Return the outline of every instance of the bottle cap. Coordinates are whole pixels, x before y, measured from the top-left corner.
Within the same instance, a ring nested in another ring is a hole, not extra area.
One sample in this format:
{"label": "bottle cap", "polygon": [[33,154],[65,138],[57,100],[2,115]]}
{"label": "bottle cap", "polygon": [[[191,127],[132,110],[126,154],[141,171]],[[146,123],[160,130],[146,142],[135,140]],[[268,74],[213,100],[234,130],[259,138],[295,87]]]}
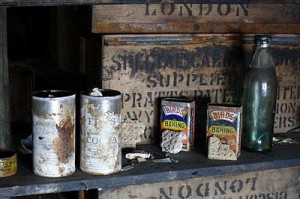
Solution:
{"label": "bottle cap", "polygon": [[258,46],[264,48],[269,47],[270,45],[271,39],[272,39],[271,35],[255,35],[254,38],[254,42],[255,40],[256,46]]}

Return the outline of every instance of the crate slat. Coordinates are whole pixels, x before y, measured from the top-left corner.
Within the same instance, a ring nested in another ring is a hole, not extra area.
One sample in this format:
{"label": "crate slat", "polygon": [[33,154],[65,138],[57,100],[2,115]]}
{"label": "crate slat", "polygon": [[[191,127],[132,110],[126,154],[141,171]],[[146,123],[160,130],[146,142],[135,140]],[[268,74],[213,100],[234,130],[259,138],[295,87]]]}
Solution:
{"label": "crate slat", "polygon": [[300,33],[300,27],[299,23],[300,19],[300,4],[258,4],[230,3],[209,4],[189,3],[162,3],[158,4],[121,4],[99,5],[93,6],[92,21],[92,32],[97,33],[187,33],[235,33],[239,32],[246,33]]}

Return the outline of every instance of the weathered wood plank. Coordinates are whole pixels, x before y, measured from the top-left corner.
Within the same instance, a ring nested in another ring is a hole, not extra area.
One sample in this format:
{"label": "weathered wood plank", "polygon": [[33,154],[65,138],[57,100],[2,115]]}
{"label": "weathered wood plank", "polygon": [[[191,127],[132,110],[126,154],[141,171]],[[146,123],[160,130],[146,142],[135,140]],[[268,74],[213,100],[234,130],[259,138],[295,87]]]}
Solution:
{"label": "weathered wood plank", "polygon": [[57,57],[58,66],[64,70],[69,72],[72,73],[77,70],[79,61],[79,44],[78,40],[79,36],[78,29],[78,25],[74,20],[75,16],[74,15],[73,8],[71,7],[57,7],[56,11],[57,15],[57,39],[59,44],[57,48],[57,53],[58,59]]}
{"label": "weathered wood plank", "polygon": [[[240,103],[245,67],[249,64],[253,49],[253,41],[248,41],[240,35],[214,35],[210,34],[204,35],[108,35],[104,36],[102,84],[103,88],[117,89],[123,93],[123,105],[122,116],[140,120],[146,124],[145,133],[142,137],[142,143],[153,143],[158,136],[159,128],[159,99],[163,97],[176,97],[187,96],[196,98],[196,119],[197,123],[196,134],[205,134],[206,108],[207,102],[218,103]],[[279,82],[275,126],[275,133],[283,133],[295,127],[299,126],[300,122],[299,110],[300,106],[300,83],[299,68],[300,40],[298,35],[274,35],[274,40],[272,45]]]}
{"label": "weathered wood plank", "polygon": [[132,185],[107,189],[99,189],[98,194],[99,194],[98,199],[115,198],[129,199],[132,198],[146,198],[159,199],[163,198],[167,199],[180,198],[201,198],[205,199],[218,198],[237,198],[241,199],[252,198],[272,198],[277,199],[298,198],[300,191],[300,179],[298,178],[300,174],[300,167],[291,167],[282,169],[253,172],[236,175],[230,175],[210,177],[195,177],[187,180],[163,182],[157,183],[136,185]]}
{"label": "weathered wood plank", "polygon": [[[163,2],[163,0],[50,0],[52,1],[44,0],[0,0],[0,6],[53,6],[60,5],[58,6],[64,5],[68,6],[69,5],[86,5],[107,4],[144,4],[148,3],[153,4],[157,4]],[[284,4],[296,4],[300,2],[297,0],[263,0],[265,1],[257,0],[253,0],[245,3],[257,4],[281,3]],[[246,0],[203,0],[200,2],[209,4],[220,3],[225,4],[236,3],[241,4],[246,2],[244,1]],[[199,1],[197,0],[185,0],[184,3],[199,3]],[[181,0],[172,0],[173,3],[183,3],[183,1]]]}
{"label": "weathered wood plank", "polygon": [[215,4],[210,4],[200,3],[190,4],[186,3],[182,4],[170,3],[152,4],[148,4],[116,5],[105,5],[93,6],[93,13],[92,32],[97,33],[154,33],[152,32],[166,33],[232,33],[236,32],[241,33],[259,33],[263,32],[272,33],[300,33],[300,4],[225,4],[221,3]]}
{"label": "weathered wood plank", "polygon": [[7,34],[6,7],[0,7],[0,147],[2,148],[6,148],[10,147],[10,124],[9,103],[9,93],[8,72],[7,47]]}

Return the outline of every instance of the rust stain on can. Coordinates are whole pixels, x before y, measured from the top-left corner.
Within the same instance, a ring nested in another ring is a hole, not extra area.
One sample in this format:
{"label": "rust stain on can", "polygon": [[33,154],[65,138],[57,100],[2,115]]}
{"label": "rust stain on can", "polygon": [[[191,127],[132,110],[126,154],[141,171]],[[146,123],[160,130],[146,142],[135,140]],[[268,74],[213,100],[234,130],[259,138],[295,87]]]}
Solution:
{"label": "rust stain on can", "polygon": [[58,129],[59,136],[54,140],[53,144],[58,157],[58,161],[65,164],[68,163],[69,159],[72,157],[75,152],[75,146],[73,142],[74,138],[74,129],[75,127],[73,123],[72,125],[72,118],[69,116],[67,116],[66,121],[62,121],[59,125],[56,125],[57,131]]}

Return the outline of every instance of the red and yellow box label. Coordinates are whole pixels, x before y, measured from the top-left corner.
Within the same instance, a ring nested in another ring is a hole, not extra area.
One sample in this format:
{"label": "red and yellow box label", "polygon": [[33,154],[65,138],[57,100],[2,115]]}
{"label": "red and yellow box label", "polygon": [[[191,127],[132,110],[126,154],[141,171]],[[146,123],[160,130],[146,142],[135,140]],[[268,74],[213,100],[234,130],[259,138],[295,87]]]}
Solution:
{"label": "red and yellow box label", "polygon": [[208,159],[232,160],[236,160],[240,156],[241,146],[241,128],[242,130],[241,117],[242,107],[239,105],[233,106],[235,105],[227,105],[209,104],[207,112],[207,132],[208,154]]}
{"label": "red and yellow box label", "polygon": [[182,151],[190,151],[193,149],[194,141],[195,121],[194,123],[195,115],[195,103],[193,99],[177,98],[165,98],[164,100],[163,98],[161,105],[162,105],[161,118],[161,132],[165,130],[169,130],[183,133],[186,135],[186,139],[182,140],[183,148],[182,146]]}

